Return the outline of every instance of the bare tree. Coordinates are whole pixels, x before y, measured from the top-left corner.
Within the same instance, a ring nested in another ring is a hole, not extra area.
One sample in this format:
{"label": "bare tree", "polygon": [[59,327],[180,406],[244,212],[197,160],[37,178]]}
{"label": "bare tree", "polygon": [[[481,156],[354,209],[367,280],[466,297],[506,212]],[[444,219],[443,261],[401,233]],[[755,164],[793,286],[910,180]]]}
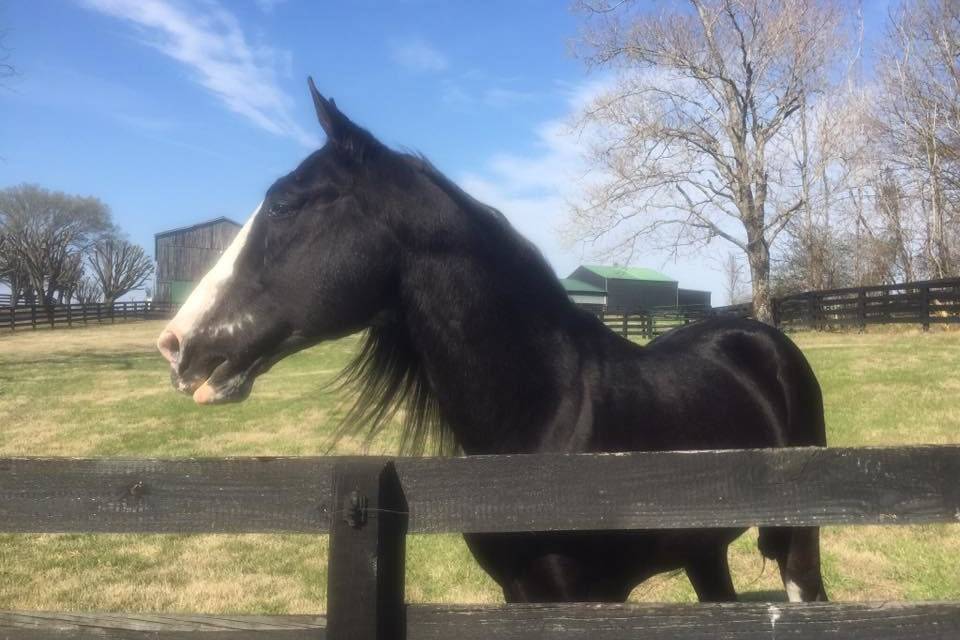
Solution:
{"label": "bare tree", "polygon": [[118,238],[107,238],[95,244],[88,261],[105,304],[111,305],[120,297],[126,293],[142,286],[153,273],[153,263],[140,246]]}
{"label": "bare tree", "polygon": [[25,267],[19,254],[15,249],[14,240],[0,233],[0,282],[4,282],[9,286],[11,293],[11,305],[16,305],[28,292],[26,291],[29,285],[29,276],[26,272]]}
{"label": "bare tree", "polygon": [[588,64],[617,69],[617,82],[586,110],[582,122],[598,139],[590,158],[603,176],[587,189],[583,202],[573,208],[573,226],[581,239],[591,242],[612,238],[610,250],[632,252],[641,241],[672,248],[704,244],[721,237],[745,253],[751,277],[755,317],[771,323],[770,246],[804,203],[786,152],[797,112],[825,86],[842,44],[842,15],[835,4],[821,0],[688,0],[690,10],[653,14],[633,2],[584,2],[588,25],[583,37]]}
{"label": "bare tree", "polygon": [[101,235],[112,229],[109,209],[98,198],[74,196],[47,190],[34,185],[25,184],[0,190],[0,235],[5,236],[4,253],[8,260],[15,262],[29,281],[29,286],[44,305],[51,305],[69,293],[79,277],[83,255]]}
{"label": "bare tree", "polygon": [[88,276],[83,276],[78,282],[74,291],[74,297],[78,303],[84,305],[97,303],[101,300],[102,296],[98,283],[92,278]]}
{"label": "bare tree", "polygon": [[736,252],[728,252],[727,256],[722,265],[723,281],[724,288],[727,300],[730,305],[738,304],[749,301],[750,297],[747,288],[747,283],[744,272],[744,266],[739,259]]}
{"label": "bare tree", "polygon": [[919,205],[924,219],[923,257],[929,277],[939,278],[955,274],[958,270],[957,257],[960,247],[951,246],[959,222],[956,205],[960,199],[960,4],[952,0],[917,0],[902,5],[891,17],[886,47],[879,63],[880,90],[877,105],[877,126],[899,183]]}
{"label": "bare tree", "polygon": [[799,110],[794,133],[789,145],[792,167],[797,179],[802,206],[785,227],[786,247],[781,246],[780,273],[775,275],[778,292],[825,289],[838,286],[843,277],[838,253],[842,231],[838,217],[840,200],[858,178],[863,137],[860,124],[859,100],[856,94],[843,92],[824,96],[814,105],[806,104]]}
{"label": "bare tree", "polygon": [[17,74],[15,67],[9,62],[11,56],[10,51],[5,45],[4,42],[7,34],[6,30],[0,30],[0,80],[5,80],[14,76]]}

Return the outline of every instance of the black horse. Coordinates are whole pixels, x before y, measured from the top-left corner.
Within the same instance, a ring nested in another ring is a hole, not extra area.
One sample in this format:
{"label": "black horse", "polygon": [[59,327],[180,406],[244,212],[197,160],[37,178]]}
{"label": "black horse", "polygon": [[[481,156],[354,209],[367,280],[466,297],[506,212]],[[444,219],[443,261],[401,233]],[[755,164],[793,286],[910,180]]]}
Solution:
{"label": "black horse", "polygon": [[[674,330],[643,348],[613,334],[592,315],[574,307],[538,250],[513,229],[501,213],[469,196],[420,157],[394,152],[354,124],[309,82],[327,144],[271,186],[255,213],[158,339],[158,348],[171,364],[173,384],[202,404],[242,400],[249,394],[255,377],[286,355],[310,345],[367,329],[364,346],[346,376],[362,388],[347,423],[377,431],[401,409],[406,444],[416,449],[430,442],[454,446],[467,454],[645,451],[825,445],[820,387],[803,355],[782,333],[749,320],[712,319]],[[465,539],[479,563],[500,584],[508,601],[623,601],[638,583],[659,572],[684,568],[701,600],[735,600],[726,550],[742,529],[699,530],[468,535]],[[790,600],[824,600],[817,528],[762,528],[759,549],[779,566]]]}

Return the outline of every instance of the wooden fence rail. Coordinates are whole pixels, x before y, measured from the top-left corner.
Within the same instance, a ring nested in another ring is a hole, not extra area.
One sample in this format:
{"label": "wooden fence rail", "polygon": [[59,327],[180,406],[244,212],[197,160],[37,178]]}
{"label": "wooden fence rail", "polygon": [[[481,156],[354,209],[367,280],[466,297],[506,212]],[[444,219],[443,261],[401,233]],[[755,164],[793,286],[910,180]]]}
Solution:
{"label": "wooden fence rail", "polygon": [[[927,329],[934,324],[960,324],[960,278],[949,279],[807,292],[773,299],[773,315],[778,327],[786,330],[809,329],[822,329],[836,327],[855,327],[863,330],[867,325],[884,324],[917,324]],[[750,304],[744,304],[712,309],[714,315],[749,316],[752,312]]]}
{"label": "wooden fence rail", "polygon": [[136,320],[163,319],[170,317],[177,307],[169,303],[137,301],[138,302],[117,302],[111,305],[99,304],[61,304],[49,306],[35,305],[0,306],[0,329],[14,330],[46,328],[69,328],[97,323],[112,323]]}
{"label": "wooden fence rail", "polygon": [[609,454],[483,456],[441,459],[331,458],[257,458],[153,460],[0,458],[0,532],[179,532],[183,533],[268,532],[331,533],[327,620],[312,616],[203,616],[0,612],[0,638],[232,638],[365,640],[454,638],[458,640],[558,638],[612,640],[631,638],[843,638],[888,640],[960,638],[960,603],[653,605],[405,606],[403,599],[403,549],[406,532],[478,532],[821,525],[960,523],[960,446],[877,449],[812,448]]}
{"label": "wooden fence rail", "polygon": [[607,327],[625,337],[633,337],[652,338],[663,334],[672,329],[683,326],[712,315],[709,309],[702,307],[670,307],[636,311],[613,310],[607,309],[597,313]]}

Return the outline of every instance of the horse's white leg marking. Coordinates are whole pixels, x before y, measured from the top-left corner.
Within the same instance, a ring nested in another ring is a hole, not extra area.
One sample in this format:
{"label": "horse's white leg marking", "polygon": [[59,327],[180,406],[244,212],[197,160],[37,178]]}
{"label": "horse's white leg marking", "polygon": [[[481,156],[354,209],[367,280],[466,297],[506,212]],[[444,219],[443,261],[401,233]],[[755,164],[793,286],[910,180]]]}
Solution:
{"label": "horse's white leg marking", "polygon": [[785,586],[789,602],[802,602],[802,592],[800,586],[792,580],[788,579],[785,582]]}
{"label": "horse's white leg marking", "polygon": [[[177,335],[181,342],[185,341],[197,328],[204,315],[213,307],[226,288],[234,271],[235,263],[246,243],[250,230],[261,207],[262,203],[256,209],[217,262],[201,280],[166,328]],[[222,328],[232,333],[236,328],[233,324]]]}

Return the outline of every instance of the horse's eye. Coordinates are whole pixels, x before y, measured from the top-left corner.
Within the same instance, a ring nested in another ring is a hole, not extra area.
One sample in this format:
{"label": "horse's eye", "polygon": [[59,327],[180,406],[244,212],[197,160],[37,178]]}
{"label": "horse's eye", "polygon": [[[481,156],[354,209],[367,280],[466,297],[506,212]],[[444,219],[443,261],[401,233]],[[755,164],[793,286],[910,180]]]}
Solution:
{"label": "horse's eye", "polygon": [[297,207],[293,206],[290,201],[283,199],[277,199],[272,202],[268,211],[268,217],[275,218],[285,217],[291,215],[297,211]]}

